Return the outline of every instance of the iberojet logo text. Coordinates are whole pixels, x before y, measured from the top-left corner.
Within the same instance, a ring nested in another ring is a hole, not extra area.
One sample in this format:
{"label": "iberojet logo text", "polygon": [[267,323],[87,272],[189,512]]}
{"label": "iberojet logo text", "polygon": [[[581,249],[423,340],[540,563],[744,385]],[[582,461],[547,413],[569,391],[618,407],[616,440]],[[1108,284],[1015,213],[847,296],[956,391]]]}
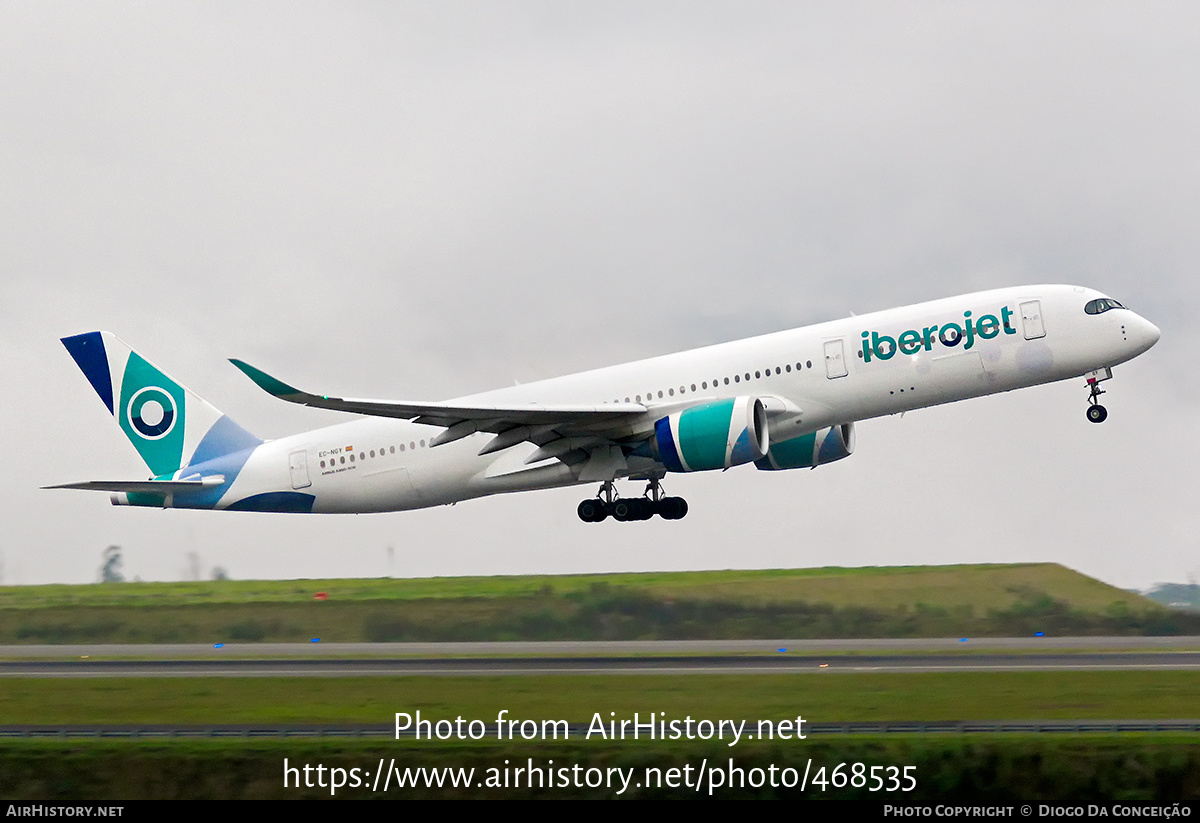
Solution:
{"label": "iberojet logo text", "polygon": [[954,347],[965,340],[964,349],[972,348],[976,338],[989,339],[996,337],[1002,329],[1005,334],[1016,334],[1016,329],[1012,324],[1013,310],[1006,306],[1000,310],[1000,316],[986,314],[974,321],[971,311],[964,311],[962,324],[954,322],[926,327],[919,331],[915,329],[906,330],[894,338],[871,331],[862,331],[862,352],[865,363],[873,359],[888,360],[898,352],[909,355],[931,350],[935,340],[947,347]]}

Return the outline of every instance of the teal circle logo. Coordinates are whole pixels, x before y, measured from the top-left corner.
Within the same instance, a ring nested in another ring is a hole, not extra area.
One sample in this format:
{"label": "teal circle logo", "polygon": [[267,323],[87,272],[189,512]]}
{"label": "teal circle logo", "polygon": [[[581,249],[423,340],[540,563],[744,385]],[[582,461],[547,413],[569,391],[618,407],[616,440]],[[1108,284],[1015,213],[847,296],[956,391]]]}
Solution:
{"label": "teal circle logo", "polygon": [[127,415],[130,425],[142,437],[149,440],[156,440],[166,436],[172,430],[177,418],[177,411],[174,399],[163,389],[151,386],[142,389],[135,393],[128,404]]}

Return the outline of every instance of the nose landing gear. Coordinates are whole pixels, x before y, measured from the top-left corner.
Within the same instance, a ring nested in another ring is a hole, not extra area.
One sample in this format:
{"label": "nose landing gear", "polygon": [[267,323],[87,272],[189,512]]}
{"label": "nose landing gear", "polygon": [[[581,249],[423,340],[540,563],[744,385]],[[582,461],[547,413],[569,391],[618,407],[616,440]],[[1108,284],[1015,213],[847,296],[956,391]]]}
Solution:
{"label": "nose landing gear", "polygon": [[1104,422],[1108,415],[1107,409],[1098,403],[1098,397],[1106,392],[1100,388],[1100,382],[1112,378],[1112,371],[1108,367],[1088,373],[1087,384],[1089,388],[1089,407],[1087,411],[1087,418],[1090,422],[1097,423]]}
{"label": "nose landing gear", "polygon": [[688,505],[682,497],[663,497],[659,478],[651,478],[643,496],[638,498],[620,498],[612,481],[604,482],[595,498],[582,501],[577,508],[578,517],[585,522],[601,522],[610,515],[619,522],[627,522],[651,519],[656,514],[666,520],[677,520],[687,515]]}

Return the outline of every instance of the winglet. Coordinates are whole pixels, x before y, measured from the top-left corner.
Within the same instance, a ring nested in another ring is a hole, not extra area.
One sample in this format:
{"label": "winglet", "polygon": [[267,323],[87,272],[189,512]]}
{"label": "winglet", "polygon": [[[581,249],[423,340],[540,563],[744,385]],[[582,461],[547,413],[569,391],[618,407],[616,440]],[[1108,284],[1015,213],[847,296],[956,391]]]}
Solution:
{"label": "winglet", "polygon": [[240,360],[231,358],[230,362],[250,378],[258,386],[274,396],[285,399],[291,399],[297,396],[303,396],[307,394],[295,388]]}

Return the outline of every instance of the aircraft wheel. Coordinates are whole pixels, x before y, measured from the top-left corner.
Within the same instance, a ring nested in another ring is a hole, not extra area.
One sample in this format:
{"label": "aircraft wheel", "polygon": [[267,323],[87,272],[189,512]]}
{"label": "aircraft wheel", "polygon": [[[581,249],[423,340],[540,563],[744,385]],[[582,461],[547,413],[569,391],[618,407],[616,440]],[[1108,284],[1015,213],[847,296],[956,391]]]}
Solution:
{"label": "aircraft wheel", "polygon": [[577,509],[577,514],[582,521],[594,523],[603,521],[607,515],[603,502],[598,499],[589,499],[581,502]]}
{"label": "aircraft wheel", "polygon": [[1087,411],[1087,417],[1090,422],[1097,423],[1105,422],[1108,413],[1104,406],[1097,404],[1092,404]]}
{"label": "aircraft wheel", "polygon": [[620,522],[626,522],[638,519],[636,515],[636,501],[625,499],[618,499],[613,505],[613,518]]}
{"label": "aircraft wheel", "polygon": [[649,520],[655,515],[655,508],[652,501],[646,498],[642,498],[638,500],[637,512],[638,510],[638,520]]}
{"label": "aircraft wheel", "polygon": [[629,513],[627,519],[630,521],[641,521],[646,520],[653,516],[653,510],[651,502],[644,498],[631,498],[621,502],[627,504]]}
{"label": "aircraft wheel", "polygon": [[682,498],[678,497],[666,497],[659,501],[658,512],[663,519],[670,520],[676,520],[680,519],[686,515],[688,509],[686,501]]}

